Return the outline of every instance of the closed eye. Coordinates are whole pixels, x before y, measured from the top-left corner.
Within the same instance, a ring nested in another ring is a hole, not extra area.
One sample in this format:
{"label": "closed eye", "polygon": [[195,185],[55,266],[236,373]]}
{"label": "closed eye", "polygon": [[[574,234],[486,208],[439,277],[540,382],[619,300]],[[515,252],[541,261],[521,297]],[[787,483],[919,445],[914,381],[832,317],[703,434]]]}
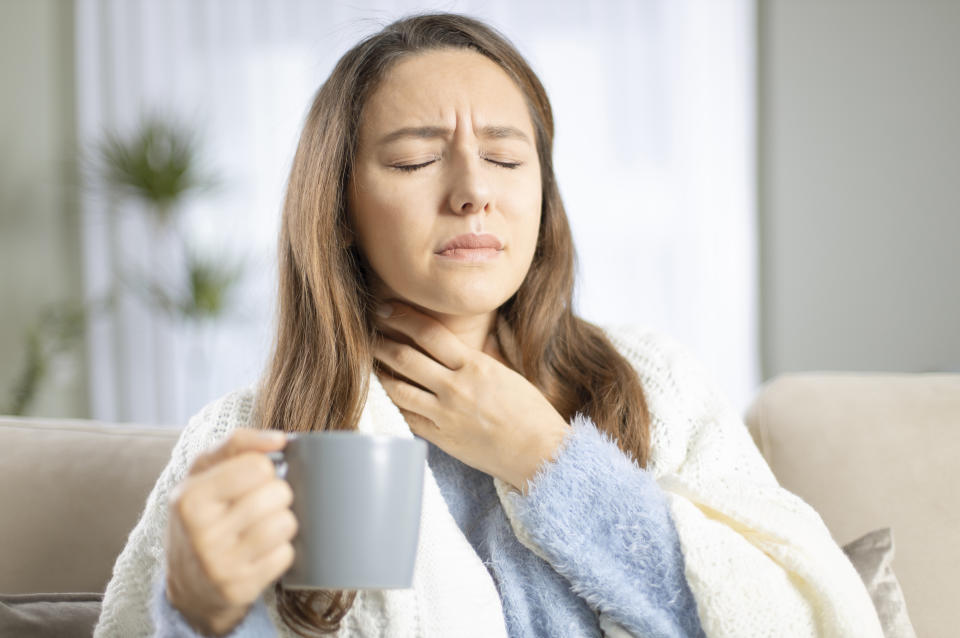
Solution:
{"label": "closed eye", "polygon": [[[392,165],[391,168],[406,172],[411,172],[427,166],[438,160],[434,159],[420,164],[408,165]],[[501,162],[485,158],[488,161],[504,168],[512,169],[516,168],[522,164],[522,162]]]}
{"label": "closed eye", "polygon": [[394,165],[390,167],[401,171],[408,172],[414,171],[429,165],[435,162],[437,160],[431,160],[424,163],[413,165]]}

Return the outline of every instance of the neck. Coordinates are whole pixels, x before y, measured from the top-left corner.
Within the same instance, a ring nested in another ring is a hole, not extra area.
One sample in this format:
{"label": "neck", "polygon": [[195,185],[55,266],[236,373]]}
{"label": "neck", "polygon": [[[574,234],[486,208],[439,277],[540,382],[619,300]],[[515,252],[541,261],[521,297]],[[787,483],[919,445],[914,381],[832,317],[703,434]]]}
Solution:
{"label": "neck", "polygon": [[468,347],[478,350],[482,350],[488,335],[495,330],[497,311],[493,310],[479,315],[453,315],[438,313],[428,309],[417,306],[419,310],[432,317],[444,325],[453,333]]}
{"label": "neck", "polygon": [[441,313],[422,306],[393,293],[379,278],[375,278],[374,289],[377,299],[397,299],[414,307],[421,312],[432,317],[441,323],[465,344],[471,348],[482,351],[488,335],[496,331],[497,309],[480,314],[460,315]]}

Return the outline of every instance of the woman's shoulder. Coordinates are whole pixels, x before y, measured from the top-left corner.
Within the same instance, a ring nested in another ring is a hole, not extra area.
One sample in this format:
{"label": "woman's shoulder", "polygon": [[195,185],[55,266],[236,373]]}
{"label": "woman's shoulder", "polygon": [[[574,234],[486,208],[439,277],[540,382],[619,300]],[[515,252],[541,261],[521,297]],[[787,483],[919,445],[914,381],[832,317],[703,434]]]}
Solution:
{"label": "woman's shoulder", "polygon": [[211,400],[200,409],[193,418],[202,420],[224,428],[231,427],[241,427],[249,425],[252,419],[258,386],[255,382],[233,389]]}
{"label": "woman's shoulder", "polygon": [[204,449],[227,437],[231,431],[239,427],[253,427],[254,408],[256,400],[258,385],[254,383],[232,389],[209,401],[190,418],[180,438],[191,440],[189,447]]}
{"label": "woman's shoulder", "polygon": [[713,374],[691,348],[673,335],[645,324],[611,324],[599,326],[622,356],[628,360],[637,372],[652,410],[663,415],[669,414],[672,418],[703,420],[733,410]]}
{"label": "woman's shoulder", "polygon": [[678,376],[691,374],[702,375],[705,369],[690,348],[673,335],[646,324],[624,324],[597,324],[622,356],[623,356],[635,367],[642,377],[648,377],[668,383],[676,383],[682,381]]}

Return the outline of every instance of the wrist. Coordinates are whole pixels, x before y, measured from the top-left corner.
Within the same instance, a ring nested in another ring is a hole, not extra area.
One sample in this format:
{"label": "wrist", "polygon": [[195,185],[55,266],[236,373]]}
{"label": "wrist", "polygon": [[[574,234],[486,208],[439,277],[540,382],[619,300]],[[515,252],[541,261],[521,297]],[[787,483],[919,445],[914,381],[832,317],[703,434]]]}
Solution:
{"label": "wrist", "polygon": [[189,595],[185,598],[179,596],[177,587],[168,576],[165,593],[167,600],[172,607],[194,631],[205,637],[218,638],[229,634],[243,619],[249,610],[250,606],[234,607],[214,611],[195,609],[181,603],[182,600],[189,600]]}
{"label": "wrist", "polygon": [[193,617],[181,611],[184,618],[200,635],[212,638],[219,638],[227,635],[242,622],[248,612],[248,608],[234,608],[228,611],[208,617],[200,616]]}
{"label": "wrist", "polygon": [[524,496],[527,494],[527,483],[533,480],[537,472],[542,466],[555,460],[560,447],[569,430],[569,425],[558,416],[558,421],[551,427],[541,431],[534,444],[529,447],[530,453],[524,456],[523,460],[515,476],[506,481]]}

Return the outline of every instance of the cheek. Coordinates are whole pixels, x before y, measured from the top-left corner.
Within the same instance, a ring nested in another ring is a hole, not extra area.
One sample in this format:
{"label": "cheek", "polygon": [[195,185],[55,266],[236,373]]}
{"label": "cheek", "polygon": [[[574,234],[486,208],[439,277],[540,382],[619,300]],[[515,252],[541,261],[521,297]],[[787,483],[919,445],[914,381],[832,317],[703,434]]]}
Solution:
{"label": "cheek", "polygon": [[511,212],[511,224],[513,228],[513,236],[519,250],[523,255],[532,257],[539,232],[542,204],[542,193],[539,179],[534,183],[531,179],[515,186],[509,192],[509,204],[505,208]]}
{"label": "cheek", "polygon": [[358,242],[362,251],[372,266],[378,271],[402,265],[423,241],[424,229],[419,226],[424,222],[422,212],[416,211],[405,196],[394,188],[380,184],[370,184],[353,198],[353,217],[358,233]]}

